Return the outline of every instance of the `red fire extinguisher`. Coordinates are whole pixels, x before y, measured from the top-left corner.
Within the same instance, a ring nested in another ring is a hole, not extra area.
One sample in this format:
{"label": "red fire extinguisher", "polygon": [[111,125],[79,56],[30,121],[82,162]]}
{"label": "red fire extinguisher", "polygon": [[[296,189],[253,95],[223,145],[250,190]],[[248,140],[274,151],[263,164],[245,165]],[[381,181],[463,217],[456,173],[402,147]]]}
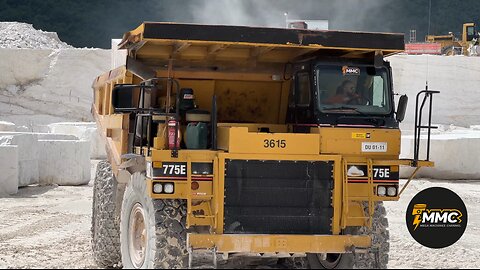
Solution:
{"label": "red fire extinguisher", "polygon": [[[175,139],[176,127],[180,125],[179,124],[178,121],[174,119],[170,119],[168,122],[168,141],[169,149],[171,150],[175,149]],[[176,143],[177,145],[176,149],[179,149],[180,147],[181,135],[180,128],[178,128],[177,134],[177,138]]]}

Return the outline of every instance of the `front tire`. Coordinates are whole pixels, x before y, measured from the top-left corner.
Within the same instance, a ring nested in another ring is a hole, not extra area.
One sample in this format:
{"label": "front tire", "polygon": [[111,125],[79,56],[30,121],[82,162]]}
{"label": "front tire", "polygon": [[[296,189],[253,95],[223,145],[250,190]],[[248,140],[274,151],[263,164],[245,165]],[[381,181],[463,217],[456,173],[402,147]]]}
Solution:
{"label": "front tire", "polygon": [[372,246],[378,248],[379,261],[377,266],[376,258],[374,253],[370,253],[364,254],[361,253],[356,255],[355,264],[356,268],[365,269],[386,269],[388,264],[389,258],[388,254],[390,249],[388,225],[388,220],[386,217],[386,210],[382,202],[377,202],[375,205],[375,209],[372,226],[371,230],[366,227],[360,227],[358,234],[370,234],[372,237]]}
{"label": "front tire", "polygon": [[106,161],[100,161],[97,166],[96,176],[94,181],[92,213],[92,225],[91,229],[93,257],[95,262],[99,267],[108,268],[116,267],[120,266],[121,257],[120,252],[120,237],[119,220],[116,214],[116,206],[117,182],[112,172],[111,165]]}
{"label": "front tire", "polygon": [[320,254],[307,254],[307,259],[311,270],[312,269],[352,269],[354,265],[354,256],[350,253],[340,254],[328,253],[324,261],[320,258]]}
{"label": "front tire", "polygon": [[[308,263],[311,269],[350,269],[354,268],[361,269],[386,269],[388,264],[389,257],[388,254],[390,246],[389,241],[388,221],[386,217],[386,211],[382,201],[375,203],[375,208],[371,230],[366,227],[348,228],[348,234],[355,235],[371,235],[372,239],[372,247],[378,248],[378,264],[375,253],[359,253],[354,256],[352,253],[338,254],[327,254],[326,260],[322,260],[318,254],[307,254]],[[366,206],[365,210],[366,214],[368,210]]]}
{"label": "front tire", "polygon": [[162,268],[166,269],[179,268],[186,268],[188,265],[188,255],[186,245],[186,205],[184,200],[153,200],[148,195],[147,184],[144,173],[135,173],[126,189],[122,205],[120,232],[122,262],[125,268],[145,269],[148,268]]}

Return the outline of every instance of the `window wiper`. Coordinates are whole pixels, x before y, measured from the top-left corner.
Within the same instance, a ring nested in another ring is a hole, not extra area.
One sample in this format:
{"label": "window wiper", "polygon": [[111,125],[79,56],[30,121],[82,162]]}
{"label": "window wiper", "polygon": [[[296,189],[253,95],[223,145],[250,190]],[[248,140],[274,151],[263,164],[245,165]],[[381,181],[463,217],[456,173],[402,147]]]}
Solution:
{"label": "window wiper", "polygon": [[351,110],[357,112],[358,114],[366,116],[366,114],[358,109],[358,108],[346,106],[337,106],[339,107],[335,107],[323,108],[322,111],[326,111],[339,110]]}

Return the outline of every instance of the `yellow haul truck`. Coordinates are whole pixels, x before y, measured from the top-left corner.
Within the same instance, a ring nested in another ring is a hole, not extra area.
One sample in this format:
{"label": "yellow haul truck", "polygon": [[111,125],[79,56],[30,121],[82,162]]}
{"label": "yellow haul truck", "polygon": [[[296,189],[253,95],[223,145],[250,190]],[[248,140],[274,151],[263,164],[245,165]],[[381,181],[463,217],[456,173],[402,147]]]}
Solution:
{"label": "yellow haul truck", "polygon": [[[94,188],[92,230],[94,258],[98,265],[106,267],[122,265],[127,268],[191,268],[195,252],[212,252],[214,267],[219,253],[226,259],[235,256],[259,256],[278,258],[296,258],[313,268],[387,267],[389,247],[386,214],[381,201],[398,201],[402,190],[399,184],[399,165],[418,167],[434,165],[427,160],[418,160],[418,143],[415,144],[416,156],[413,160],[399,160],[401,136],[399,125],[405,114],[407,97],[400,97],[396,110],[390,65],[382,57],[404,51],[404,34],[372,33],[159,23],[147,22],[125,34],[119,48],[128,50],[126,65],[99,76],[93,83],[94,101],[92,112],[107,143],[108,161],[99,163]],[[422,109],[431,98],[434,91],[423,91]],[[415,134],[423,128],[430,130],[430,122],[425,127],[418,121]]]}

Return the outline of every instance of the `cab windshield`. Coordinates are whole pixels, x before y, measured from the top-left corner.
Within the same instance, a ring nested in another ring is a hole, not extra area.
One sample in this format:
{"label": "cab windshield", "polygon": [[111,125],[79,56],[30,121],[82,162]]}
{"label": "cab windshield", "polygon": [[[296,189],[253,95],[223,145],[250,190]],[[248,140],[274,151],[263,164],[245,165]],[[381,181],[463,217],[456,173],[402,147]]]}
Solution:
{"label": "cab windshield", "polygon": [[317,66],[316,71],[316,84],[319,102],[318,102],[320,111],[324,113],[359,114],[374,114],[383,115],[391,113],[391,101],[387,69],[367,66],[340,66],[326,65],[324,66]]}

